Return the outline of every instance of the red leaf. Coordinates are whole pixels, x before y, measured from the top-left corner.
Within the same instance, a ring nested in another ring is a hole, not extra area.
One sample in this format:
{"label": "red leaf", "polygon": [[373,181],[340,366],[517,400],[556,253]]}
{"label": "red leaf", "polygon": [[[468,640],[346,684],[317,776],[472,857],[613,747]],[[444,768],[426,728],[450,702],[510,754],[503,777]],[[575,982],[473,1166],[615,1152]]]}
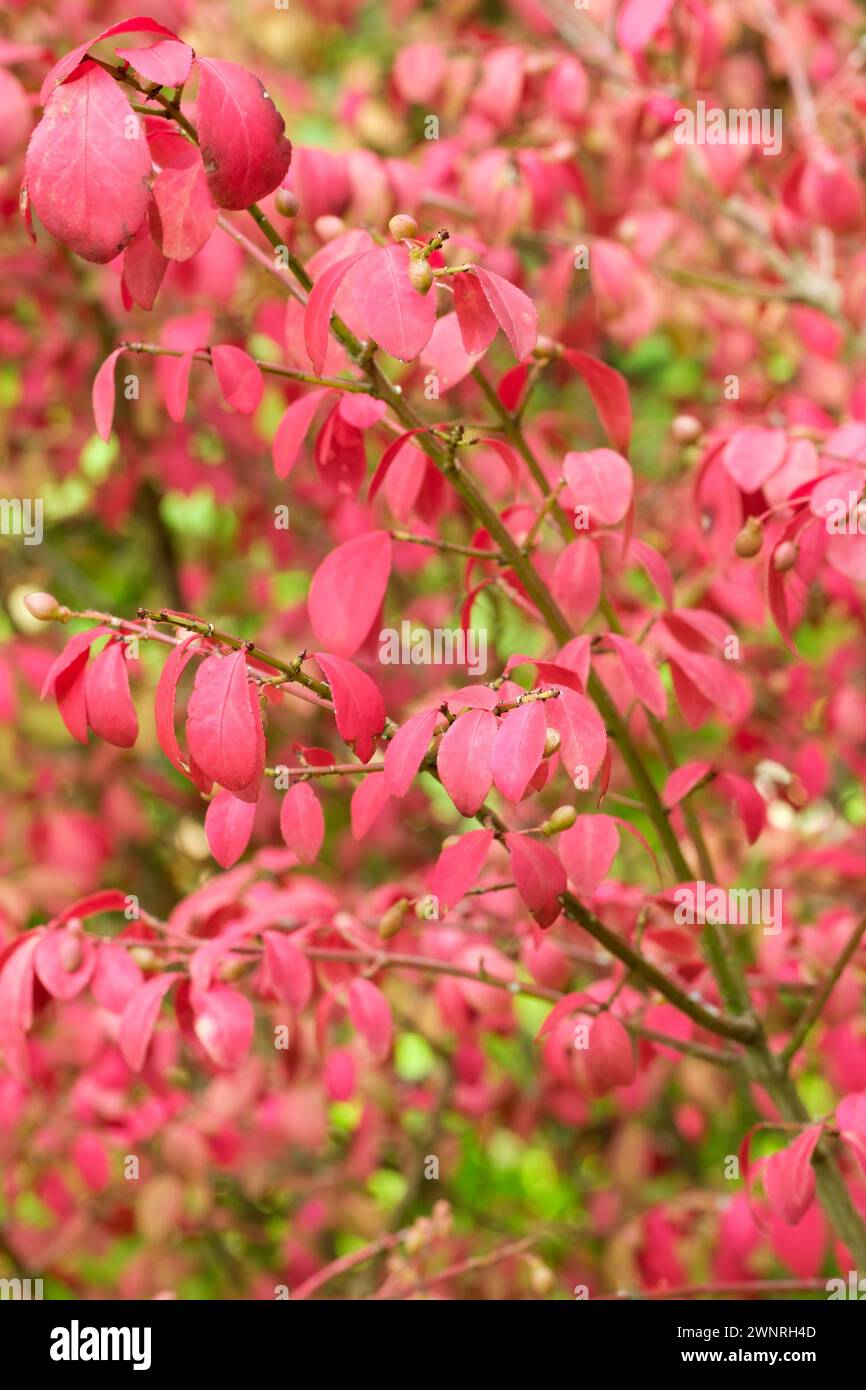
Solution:
{"label": "red leaf", "polygon": [[350,657],[361,647],[378,615],[386,590],[391,567],[392,547],[390,534],[385,531],[369,531],[332,550],[317,569],[312,579],[308,597],[309,618],[317,638],[340,656]]}
{"label": "red leaf", "polygon": [[97,433],[105,442],[109,441],[112,432],[115,403],[115,365],[123,349],[114,349],[100,366],[93,383],[92,392],[92,404]]}
{"label": "red leaf", "polygon": [[712,770],[712,764],[704,761],[695,761],[683,765],[673,771],[667,779],[663,793],[662,800],[665,807],[672,808],[685,799],[694,789]]}
{"label": "red leaf", "polygon": [[125,910],[130,900],[126,894],[115,888],[95,891],[69,904],[53,921],[53,925],[61,926],[73,918],[83,919],[106,912]]}
{"label": "red leaf", "polygon": [[237,792],[252,783],[262,764],[256,716],[249,697],[245,652],[239,651],[225,657],[211,655],[199,666],[188,705],[186,731],[191,756],[201,771],[222,787]]}
{"label": "red leaf", "polygon": [[295,781],[284,795],[280,815],[280,828],[283,839],[288,848],[294,852],[303,864],[312,864],[318,856],[324,839],[325,825],[322,807],[316,794],[307,781]]}
{"label": "red leaf", "polygon": [[603,814],[581,815],[574,825],[557,837],[559,856],[565,868],[569,882],[577,896],[583,899],[591,898],[605,878],[619,849],[619,833],[616,821],[611,817]]}
{"label": "red leaf", "polygon": [[734,432],[726,443],[721,456],[724,467],[743,492],[748,493],[758,491],[764,483],[783,463],[788,446],[786,430],[780,429],[769,429],[753,426],[747,426]]}
{"label": "red leaf", "polygon": [[125,655],[125,643],[113,641],[88,666],[85,683],[85,698],[88,723],[97,736],[116,746],[126,748],[134,746],[138,733],[138,721],[130,693],[127,661]]}
{"label": "red leaf", "polygon": [[43,935],[42,929],[35,929],[13,940],[0,954],[0,1050],[10,1071],[17,1077],[24,1078],[28,1071],[28,1060],[25,1036],[32,1024],[33,1011],[34,957]]}
{"label": "red leaf", "polygon": [[440,395],[457,385],[468,376],[480,358],[478,354],[470,355],[465,350],[456,314],[446,314],[436,320],[431,336],[420,356],[421,364],[434,374]]}
{"label": "red leaf", "polygon": [[560,917],[561,909],[558,898],[567,888],[566,875],[563,865],[550,847],[525,835],[510,833],[505,835],[505,843],[510,855],[512,868],[518,891],[522,900],[539,927],[548,928]]}
{"label": "red leaf", "polygon": [[745,778],[737,774],[726,772],[716,778],[715,785],[718,790],[731,796],[736,804],[745,828],[749,844],[754,844],[761,834],[766,822],[766,803],[753,784]]}
{"label": "red leaf", "polygon": [[347,257],[330,267],[318,277],[310,293],[304,314],[304,336],[306,349],[316,375],[322,375],[329,342],[330,321],[336,296],[348,271],[368,252],[362,252]]}
{"label": "red leaf", "polygon": [[331,1050],[325,1059],[324,1074],[324,1082],[328,1097],[333,1101],[347,1101],[351,1099],[355,1089],[356,1069],[354,1057],[348,1049],[340,1048]]}
{"label": "red leaf", "polygon": [[455,308],[465,351],[471,356],[483,353],[495,336],[498,328],[498,320],[491,307],[480,281],[473,272],[453,276],[453,289]]}
{"label": "red leaf", "polygon": [[136,16],[111,26],[67,54],[53,66],[43,80],[39,96],[40,103],[44,104],[52,90],[66,79],[69,74],[77,67],[89,49],[104,39],[126,33],[137,32],[157,33],[174,40],[178,38],[176,34],[153,19],[145,16]]}
{"label": "red leaf", "polygon": [[403,245],[392,245],[364,253],[352,271],[349,285],[354,307],[367,335],[392,356],[403,361],[409,361],[418,356],[430,338],[436,318],[436,299],[433,290],[424,296],[414,289],[408,278],[408,255]]}
{"label": "red leaf", "polygon": [[218,214],[218,208],[211,195],[199,149],[180,137],[167,143],[164,136],[159,147],[161,169],[153,184],[153,202],[150,210],[149,221],[154,239],[164,255],[170,260],[181,262],[188,260],[202,248],[212,233]]}
{"label": "red leaf", "polygon": [[519,802],[525,794],[528,785],[542,758],[547,730],[544,703],[533,701],[507,712],[501,720],[493,746],[491,763],[493,780],[499,792],[510,801]]}
{"label": "red leaf", "polygon": [[224,345],[211,348],[211,356],[219,387],[226,402],[242,413],[252,413],[257,407],[264,391],[264,380],[260,368],[248,353],[234,346]]}
{"label": "red leaf", "polygon": [[629,1085],[633,1081],[636,1071],[636,1060],[634,1044],[623,1024],[610,1011],[604,1011],[593,1020],[586,1057],[587,1070],[595,1090],[603,1092],[616,1087]]}
{"label": "red leaf", "polygon": [[91,983],[91,992],[99,1006],[111,1013],[122,1014],[130,998],[143,983],[144,977],[139,966],[122,946],[110,940],[103,940],[99,943],[97,960]]}
{"label": "red leaf", "polygon": [[405,796],[414,781],[430,743],[439,715],[439,710],[421,711],[403,722],[389,743],[385,753],[383,779],[389,793],[397,797]]}
{"label": "red leaf", "polygon": [[256,810],[255,803],[241,800],[231,792],[223,789],[218,791],[208,806],[204,827],[207,840],[212,856],[223,869],[228,869],[239,859],[246,849],[252,832]]}
{"label": "red leaf", "polygon": [[364,837],[375,822],[384,806],[391,796],[384,780],[384,776],[370,775],[362,778],[352,795],[350,809],[352,836],[357,841]]}
{"label": "red leaf", "polygon": [[191,368],[194,358],[194,351],[186,351],[178,358],[175,364],[171,364],[174,369],[166,388],[166,406],[170,419],[175,423],[182,423],[185,415],[188,393]]}
{"label": "red leaf", "polygon": [[[49,233],[88,262],[105,263],[117,256],[132,238],[146,214],[151,195],[149,181],[153,166],[142,124],[113,80],[104,70],[88,60],[48,98],[42,119],[32,135],[25,162],[25,181],[32,206]],[[136,129],[138,138],[126,138],[129,129]]]}
{"label": "red leaf", "polygon": [[633,480],[630,465],[621,455],[611,450],[603,448],[584,452],[571,452],[566,455],[563,466],[563,472],[575,505],[587,507],[591,522],[597,526],[609,526],[620,522],[631,506],[633,491]]}
{"label": "red leaf", "polygon": [[357,757],[364,763],[368,762],[374,750],[376,740],[384,728],[386,713],[382,695],[370,677],[350,662],[337,655],[325,653],[314,653],[315,658],[322,669],[330,687],[334,705],[337,730],[345,742],[353,745]]}
{"label": "red leaf", "polygon": [[363,432],[347,422],[337,405],[329,413],[316,439],[314,457],[318,476],[325,487],[337,494],[354,498],[360,490],[366,471],[366,455]]}
{"label": "red leaf", "polygon": [[492,751],[498,728],[496,717],[486,710],[472,710],[456,719],[446,732],[439,746],[437,756],[437,769],[443,785],[460,813],[466,816],[474,815],[482,804],[490,788],[492,779]]}
{"label": "red leaf", "polygon": [[305,1007],[311,998],[313,989],[313,975],[310,961],[285,933],[276,931],[265,931],[262,935],[265,950],[264,957],[269,982],[278,996],[296,1011]]}
{"label": "red leaf", "polygon": [[616,651],[626,675],[637,699],[653,714],[660,719],[665,719],[667,712],[667,700],[665,690],[655,666],[648,655],[638,644],[620,634],[608,633],[605,640]]}
{"label": "red leaf", "polygon": [[122,284],[134,304],[149,311],[152,307],[168,266],[168,261],[153,238],[149,219],[145,217],[123,254]]}
{"label": "red leaf", "polygon": [[156,1025],[163,999],[169,990],[182,976],[175,973],[164,973],[152,977],[131,995],[121,1017],[118,1039],[121,1054],[132,1071],[140,1071],[144,1065],[148,1047]]}
{"label": "red leaf", "polygon": [[41,692],[42,700],[50,693],[54,694],[62,720],[72,737],[82,744],[87,744],[87,717],[85,691],[86,672],[89,652],[91,644],[110,630],[102,626],[98,626],[70,639],[63,651],[56,659],[46,675]]}
{"label": "red leaf", "polygon": [[393,1031],[393,1022],[390,1006],[379,988],[370,981],[362,978],[355,978],[349,986],[348,995],[349,1014],[353,1025],[363,1038],[376,1061],[384,1061],[390,1050]]}
{"label": "red leaf", "polygon": [[239,1066],[246,1056],[252,1043],[254,1027],[254,1011],[247,997],[229,986],[216,983],[205,991],[193,990],[190,996],[194,1017],[193,1027],[196,1037],[213,1063],[220,1069],[231,1070]]}
{"label": "red leaf", "polygon": [[523,292],[502,277],[477,265],[474,270],[490,309],[505,333],[518,361],[522,361],[531,355],[537,340],[537,312],[533,301]]}
{"label": "red leaf", "polygon": [[452,844],[443,849],[433,870],[430,885],[431,894],[436,897],[440,906],[440,918],[444,917],[451,908],[455,907],[465,894],[475,883],[482,868],[493,839],[493,830],[479,829],[463,834]]}
{"label": "red leaf", "polygon": [[807,1128],[786,1148],[772,1155],[767,1161],[762,1173],[764,1186],[772,1210],[786,1225],[796,1225],[802,1219],[813,1200],[815,1192],[815,1173],[811,1163],[813,1154],[822,1134],[822,1125],[814,1125]]}
{"label": "red leaf", "polygon": [[237,210],[244,209],[278,187],[288,170],[291,160],[292,147],[284,134],[284,122],[259,79],[243,67],[228,61],[198,58],[200,81],[196,115],[201,152],[211,194],[220,207]]}
{"label": "red leaf", "polygon": [[567,350],[564,354],[566,360],[582,377],[589,391],[603,426],[617,450],[627,454],[630,445],[632,426],[632,415],[628,387],[624,377],[616,369],[586,353],[575,350]]}
{"label": "red leaf", "polygon": [[272,450],[275,471],[278,478],[283,479],[287,477],[295,463],[318,406],[324,398],[332,394],[328,388],[318,389],[300,397],[287,408],[280,422],[273,441]]}
{"label": "red leaf", "polygon": [[177,771],[183,772],[183,758],[176,735],[174,722],[177,684],[183,671],[194,654],[193,646],[201,640],[197,634],[193,634],[177,646],[173,647],[164,665],[156,688],[154,709],[157,738],[161,748]]}
{"label": "red leaf", "polygon": [[150,46],[136,49],[116,48],[117,56],[130,65],[138,75],[157,85],[176,88],[182,86],[189,76],[194,53],[187,44],[175,39],[163,39]]}

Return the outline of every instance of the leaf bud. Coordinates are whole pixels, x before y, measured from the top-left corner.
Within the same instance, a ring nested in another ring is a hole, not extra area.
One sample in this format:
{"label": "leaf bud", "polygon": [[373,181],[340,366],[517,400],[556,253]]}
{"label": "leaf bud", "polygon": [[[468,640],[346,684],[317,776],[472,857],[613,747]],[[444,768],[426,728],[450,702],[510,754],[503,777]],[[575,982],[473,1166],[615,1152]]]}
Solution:
{"label": "leaf bud", "polygon": [[58,601],[53,595],[43,592],[35,592],[25,596],[23,600],[24,606],[31,616],[41,621],[50,621],[67,615],[69,610],[61,606]]}
{"label": "leaf bud", "polygon": [[416,220],[408,214],[398,213],[389,220],[389,230],[393,238],[398,241],[417,238],[419,229]]}
{"label": "leaf bud", "polygon": [[279,187],[275,195],[275,204],[277,212],[282,216],[288,218],[294,218],[298,214],[300,207],[298,195],[291,189]]}
{"label": "leaf bud", "polygon": [[428,261],[424,259],[409,259],[408,274],[410,282],[417,292],[423,295],[428,293],[433,283],[434,276]]}
{"label": "leaf bud", "polygon": [[378,923],[378,935],[383,940],[387,940],[394,936],[402,928],[409,903],[406,898],[401,898],[385,911]]}
{"label": "leaf bud", "polygon": [[564,805],[557,808],[541,827],[544,834],[548,837],[565,831],[575,824],[577,817],[576,808]]}

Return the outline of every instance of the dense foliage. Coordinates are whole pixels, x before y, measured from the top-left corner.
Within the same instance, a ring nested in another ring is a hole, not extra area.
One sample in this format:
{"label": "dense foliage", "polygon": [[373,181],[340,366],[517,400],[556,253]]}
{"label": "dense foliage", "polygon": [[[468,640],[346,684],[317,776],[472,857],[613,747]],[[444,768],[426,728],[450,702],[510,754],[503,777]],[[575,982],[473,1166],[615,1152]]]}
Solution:
{"label": "dense foliage", "polygon": [[569,1298],[783,1289],[827,1297],[830,1279],[866,1271],[866,849],[864,639],[866,421],[863,13],[852,0],[495,0],[158,3],[132,20],[113,4],[12,2],[0,37],[0,409],[4,441],[1,558],[0,1273],[43,1277],[48,1296]]}

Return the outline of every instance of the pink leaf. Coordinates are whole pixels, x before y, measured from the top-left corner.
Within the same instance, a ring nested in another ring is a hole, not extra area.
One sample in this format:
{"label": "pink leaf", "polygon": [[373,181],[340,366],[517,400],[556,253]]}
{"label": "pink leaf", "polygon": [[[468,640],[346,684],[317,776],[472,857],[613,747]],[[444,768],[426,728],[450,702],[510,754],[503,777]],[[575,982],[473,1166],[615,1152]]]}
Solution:
{"label": "pink leaf", "polygon": [[583,768],[590,784],[603,763],[607,747],[607,737],[604,725],[594,705],[584,696],[564,687],[558,698],[549,702],[546,711],[547,722],[561,735],[560,753],[567,771],[574,780]]}
{"label": "pink leaf", "polygon": [[557,837],[558,851],[569,881],[576,895],[583,899],[591,898],[605,878],[619,849],[619,832],[615,819],[603,814],[581,815],[574,825]]}
{"label": "pink leaf", "polygon": [[573,451],[566,455],[563,466],[564,476],[573,496],[574,506],[586,506],[591,522],[597,526],[615,525],[626,515],[632,502],[633,486],[632,471],[627,461],[619,454],[605,448],[578,453]]}
{"label": "pink leaf", "polygon": [[493,780],[499,792],[510,801],[519,802],[525,794],[528,785],[542,758],[547,730],[544,703],[533,701],[507,712],[501,720],[493,746],[491,763]]}
{"label": "pink leaf", "polygon": [[361,840],[368,832],[377,819],[384,806],[391,797],[383,776],[371,775],[362,778],[352,795],[350,811],[352,835],[355,840]]}
{"label": "pink leaf", "polygon": [[405,796],[413,783],[428,749],[439,714],[438,710],[428,710],[412,716],[403,723],[389,742],[385,755],[383,779],[390,794],[399,797]]}
{"label": "pink leaf", "polygon": [[[420,364],[435,374],[436,382],[440,394],[451,389],[467,377],[480,358],[479,354],[470,355],[465,350],[456,314],[445,314],[436,321],[430,338],[420,357]],[[457,276],[458,280],[467,277]]]}
{"label": "pink leaf", "polygon": [[336,296],[349,270],[368,252],[348,256],[327,269],[316,280],[310,293],[304,314],[304,336],[306,349],[316,375],[322,375],[329,342],[330,322]]}
{"label": "pink leaf", "polygon": [[138,721],[130,693],[126,646],[123,642],[112,641],[89,665],[85,682],[85,697],[88,723],[97,736],[116,746],[126,748],[134,746],[138,733]]}
{"label": "pink leaf", "polygon": [[564,354],[566,360],[582,377],[589,391],[602,424],[616,449],[624,453],[629,450],[632,428],[632,413],[627,383],[621,373],[606,363],[583,352],[575,350],[567,350]]}
{"label": "pink leaf", "polygon": [[231,1070],[239,1066],[249,1051],[252,1042],[254,1027],[254,1011],[247,997],[229,986],[216,983],[205,991],[195,990],[191,993],[195,1035],[214,1064],[220,1069]]}
{"label": "pink leaf", "polygon": [[308,610],[311,624],[317,638],[340,656],[351,657],[363,643],[378,615],[386,590],[391,567],[392,547],[390,534],[385,531],[369,531],[329,552],[314,574],[308,596]]}
{"label": "pink leaf", "polygon": [[495,336],[498,328],[498,322],[480,281],[476,274],[470,272],[453,276],[453,288],[455,308],[465,351],[468,355],[473,356],[483,353]]}
{"label": "pink leaf", "polygon": [[726,772],[716,778],[715,785],[717,789],[733,798],[743,822],[749,844],[754,844],[761,834],[766,822],[766,803],[751,781],[737,774]]}
{"label": "pink leaf", "polygon": [[22,1078],[28,1074],[28,1058],[25,1037],[33,1022],[34,956],[43,935],[42,929],[36,929],[17,938],[0,953],[0,1052],[13,1075]]}
{"label": "pink leaf", "polygon": [[186,351],[178,358],[173,366],[173,371],[166,388],[166,406],[170,419],[176,423],[182,423],[185,415],[188,395],[190,373],[194,357],[194,352]]}
{"label": "pink leaf", "polygon": [[493,830],[479,829],[463,834],[452,844],[443,849],[433,870],[430,885],[431,892],[437,899],[440,906],[440,917],[444,917],[449,909],[453,908],[475,883],[482,868],[493,839]]}
{"label": "pink leaf", "polygon": [[[132,238],[146,214],[151,196],[149,181],[153,165],[142,125],[112,78],[104,70],[88,60],[48,98],[43,117],[30,139],[25,164],[25,181],[32,206],[49,233],[88,262],[105,263],[117,256]],[[135,128],[139,138],[126,138],[129,128]]]}
{"label": "pink leaf", "polygon": [[647,709],[659,719],[665,719],[667,712],[667,700],[665,690],[654,664],[643,648],[630,639],[618,634],[610,633],[606,636],[606,643],[614,648],[636,697]]}
{"label": "pink leaf", "polygon": [[71,931],[67,928],[59,928],[46,933],[39,942],[34,958],[36,974],[44,987],[52,997],[63,1000],[72,999],[84,989],[91,978],[96,961],[96,947],[93,940],[80,931]]}
{"label": "pink leaf", "polygon": [[676,769],[669,775],[664,788],[662,799],[665,807],[672,808],[681,802],[693,791],[695,787],[705,779],[712,770],[712,764],[704,761],[695,761],[683,765]]}
{"label": "pink leaf", "polygon": [[362,978],[355,978],[349,986],[348,995],[349,1015],[354,1026],[364,1039],[374,1058],[381,1062],[387,1057],[391,1047],[393,1024],[390,1006],[379,988],[370,981]]}
{"label": "pink leaf", "polygon": [[226,402],[242,413],[251,413],[256,410],[264,391],[264,382],[261,370],[248,353],[234,346],[224,345],[211,348],[211,356],[219,387]]}
{"label": "pink leaf", "polygon": [[175,88],[183,85],[189,76],[194,53],[186,43],[172,39],[163,39],[150,46],[136,49],[116,48],[117,56],[130,65],[140,76],[157,85]]}
{"label": "pink leaf", "polygon": [[324,839],[325,827],[323,811],[318,797],[307,781],[295,781],[284,795],[280,815],[280,828],[283,839],[288,848],[294,852],[302,863],[310,864],[316,861]]}
{"label": "pink leaf", "polygon": [[162,167],[153,184],[153,201],[150,211],[149,220],[154,239],[164,255],[170,260],[181,262],[191,259],[206,243],[216,223],[218,208],[211,195],[199,150],[182,138],[166,143],[164,136],[160,146]]}
{"label": "pink leaf", "polygon": [[376,740],[384,728],[386,713],[382,695],[369,676],[352,663],[337,655],[326,653],[314,653],[315,658],[322,669],[329,684],[334,705],[337,730],[345,742],[353,745],[357,757],[364,763],[368,762],[374,750]]}
{"label": "pink leaf", "polygon": [[324,1074],[324,1085],[329,1098],[333,1101],[347,1101],[351,1099],[355,1089],[356,1069],[354,1057],[348,1049],[339,1048],[331,1050],[325,1059]]}
{"label": "pink leaf", "polygon": [[39,96],[40,103],[44,104],[53,89],[65,80],[81,62],[88,50],[102,40],[125,33],[146,32],[159,34],[176,41],[178,37],[175,33],[153,19],[145,16],[136,16],[111,26],[67,54],[53,66],[43,80]]}
{"label": "pink leaf", "polygon": [[472,710],[456,719],[446,732],[438,748],[437,767],[442,783],[460,814],[467,816],[474,815],[482,804],[490,788],[492,779],[492,751],[498,728],[496,717],[486,710]]}
{"label": "pink leaf", "polygon": [[512,868],[519,895],[539,927],[546,928],[552,925],[561,914],[559,895],[565,892],[567,887],[566,874],[561,862],[550,847],[525,835],[510,833],[505,835],[505,843],[510,855]]}
{"label": "pink leaf", "polygon": [[673,4],[673,0],[624,0],[617,16],[616,35],[619,44],[632,54],[639,54],[644,51],[656,33],[667,20]]}
{"label": "pink leaf", "polygon": [[570,543],[558,556],[552,578],[552,587],[554,595],[573,627],[579,627],[590,617],[597,607],[601,594],[602,578],[601,565],[596,545],[588,539],[580,539]]}
{"label": "pink leaf", "polygon": [[288,170],[291,160],[292,147],[284,134],[284,122],[259,79],[246,69],[231,61],[198,58],[200,81],[196,115],[201,152],[211,194],[220,207],[237,210],[246,208],[278,187]]}
{"label": "pink leaf", "polygon": [[98,1005],[113,1014],[122,1014],[130,998],[143,983],[144,977],[140,968],[124,947],[111,940],[104,940],[99,943],[97,960],[91,983],[91,992]]}
{"label": "pink leaf", "polygon": [[199,768],[222,787],[236,792],[245,788],[253,781],[262,763],[257,725],[262,721],[252,706],[249,696],[245,652],[239,651],[225,657],[211,655],[199,666],[188,705],[186,729],[190,754]]}
{"label": "pink leaf", "polygon": [[105,442],[109,441],[112,432],[115,403],[115,383],[114,379],[115,365],[123,349],[115,349],[105,359],[99,369],[93,382],[92,395],[93,412],[97,433]]}
{"label": "pink leaf", "polygon": [[310,961],[285,933],[276,931],[265,931],[262,937],[265,949],[265,964],[269,981],[277,995],[296,1011],[305,1007],[311,998],[313,989],[313,975]]}
{"label": "pink leaf", "polygon": [[748,426],[734,432],[728,440],[721,455],[724,467],[743,492],[748,493],[758,491],[764,483],[783,463],[788,446],[787,435],[785,430]]}
{"label": "pink leaf", "polygon": [[231,792],[223,789],[218,791],[208,806],[204,826],[206,837],[212,856],[223,869],[228,869],[239,859],[246,849],[252,832],[256,810],[255,803],[241,800]]}
{"label": "pink leaf", "polygon": [[130,996],[121,1018],[118,1040],[122,1056],[132,1071],[140,1071],[144,1065],[148,1047],[156,1025],[163,999],[169,990],[181,977],[175,973],[164,973],[152,977]]}
{"label": "pink leaf", "polygon": [[531,355],[537,340],[537,312],[533,301],[523,292],[502,277],[477,265],[474,270],[490,309],[504,332],[518,361],[522,361]]}
{"label": "pink leaf", "polygon": [[811,1160],[822,1133],[822,1125],[814,1125],[807,1128],[787,1147],[772,1155],[767,1161],[763,1171],[764,1187],[771,1207],[786,1225],[796,1225],[802,1219],[813,1200],[815,1192],[815,1174]]}
{"label": "pink leaf", "polygon": [[419,355],[431,337],[436,317],[436,303],[434,291],[423,295],[414,289],[408,277],[408,255],[403,245],[392,245],[366,252],[353,268],[348,285],[356,311],[368,338],[372,339],[390,355],[403,361],[410,361]]}
{"label": "pink leaf", "polygon": [[375,497],[386,478],[389,470],[413,436],[426,432],[426,427],[416,427],[401,435],[392,442],[385,451],[372,477],[368,491],[368,502],[372,503]]}
{"label": "pink leaf", "polygon": [[273,441],[272,452],[276,476],[281,479],[286,478],[295,464],[302,445],[319,405],[323,399],[331,395],[330,389],[322,388],[311,392],[295,400],[285,412],[278,427]]}
{"label": "pink leaf", "polygon": [[622,1022],[607,1010],[593,1019],[586,1056],[587,1070],[595,1090],[600,1093],[616,1087],[629,1085],[633,1081],[636,1071],[636,1059],[634,1045]]}

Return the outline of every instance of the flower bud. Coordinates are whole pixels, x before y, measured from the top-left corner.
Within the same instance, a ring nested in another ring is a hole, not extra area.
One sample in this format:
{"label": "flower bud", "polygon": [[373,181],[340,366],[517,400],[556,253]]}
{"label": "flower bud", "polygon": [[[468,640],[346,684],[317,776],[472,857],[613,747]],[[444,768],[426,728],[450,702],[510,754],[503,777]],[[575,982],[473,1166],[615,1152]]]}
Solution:
{"label": "flower bud", "polygon": [[25,596],[23,600],[24,606],[31,616],[41,621],[50,621],[68,613],[68,609],[63,608],[52,594],[41,592],[35,592]]}
{"label": "flower bud", "polygon": [[546,731],[545,741],[543,749],[543,758],[548,758],[559,749],[561,741],[558,731],[548,727]]}
{"label": "flower bud", "polygon": [[389,907],[380,919],[378,925],[378,935],[383,940],[387,940],[394,936],[402,928],[406,912],[409,905],[407,898],[402,898]]}
{"label": "flower bud", "polygon": [[799,553],[799,547],[793,542],[788,540],[780,543],[776,548],[773,554],[773,568],[780,573],[787,573],[795,567]]}
{"label": "flower bud", "polygon": [[697,417],[687,414],[681,414],[676,416],[671,425],[672,438],[679,444],[687,444],[695,442],[703,432],[703,425]]}
{"label": "flower bud", "polygon": [[534,1255],[526,1255],[524,1259],[529,1269],[530,1283],[533,1293],[540,1297],[544,1297],[551,1292],[555,1283],[555,1277],[552,1270],[542,1261]]}
{"label": "flower bud", "polygon": [[565,831],[575,824],[577,817],[576,809],[572,806],[563,805],[554,810],[549,819],[544,822],[541,828],[544,834],[548,837]]}
{"label": "flower bud", "polygon": [[300,207],[299,197],[292,189],[279,187],[275,195],[275,204],[277,212],[283,217],[290,218],[297,217]]}
{"label": "flower bud", "polygon": [[735,553],[741,558],[748,559],[752,558],[760,552],[763,542],[763,528],[760,521],[754,516],[750,516],[735,539],[734,546]]}
{"label": "flower bud", "polygon": [[317,235],[324,241],[332,241],[346,230],[345,224],[341,218],[334,215],[327,214],[317,218],[314,224],[314,229]]}
{"label": "flower bud", "polygon": [[428,293],[433,283],[434,276],[428,261],[424,259],[410,259],[408,269],[408,274],[410,282],[416,291],[423,295]]}
{"label": "flower bud", "polygon": [[400,213],[393,216],[389,222],[389,230],[393,238],[397,241],[418,238],[418,225],[414,218],[407,214]]}

